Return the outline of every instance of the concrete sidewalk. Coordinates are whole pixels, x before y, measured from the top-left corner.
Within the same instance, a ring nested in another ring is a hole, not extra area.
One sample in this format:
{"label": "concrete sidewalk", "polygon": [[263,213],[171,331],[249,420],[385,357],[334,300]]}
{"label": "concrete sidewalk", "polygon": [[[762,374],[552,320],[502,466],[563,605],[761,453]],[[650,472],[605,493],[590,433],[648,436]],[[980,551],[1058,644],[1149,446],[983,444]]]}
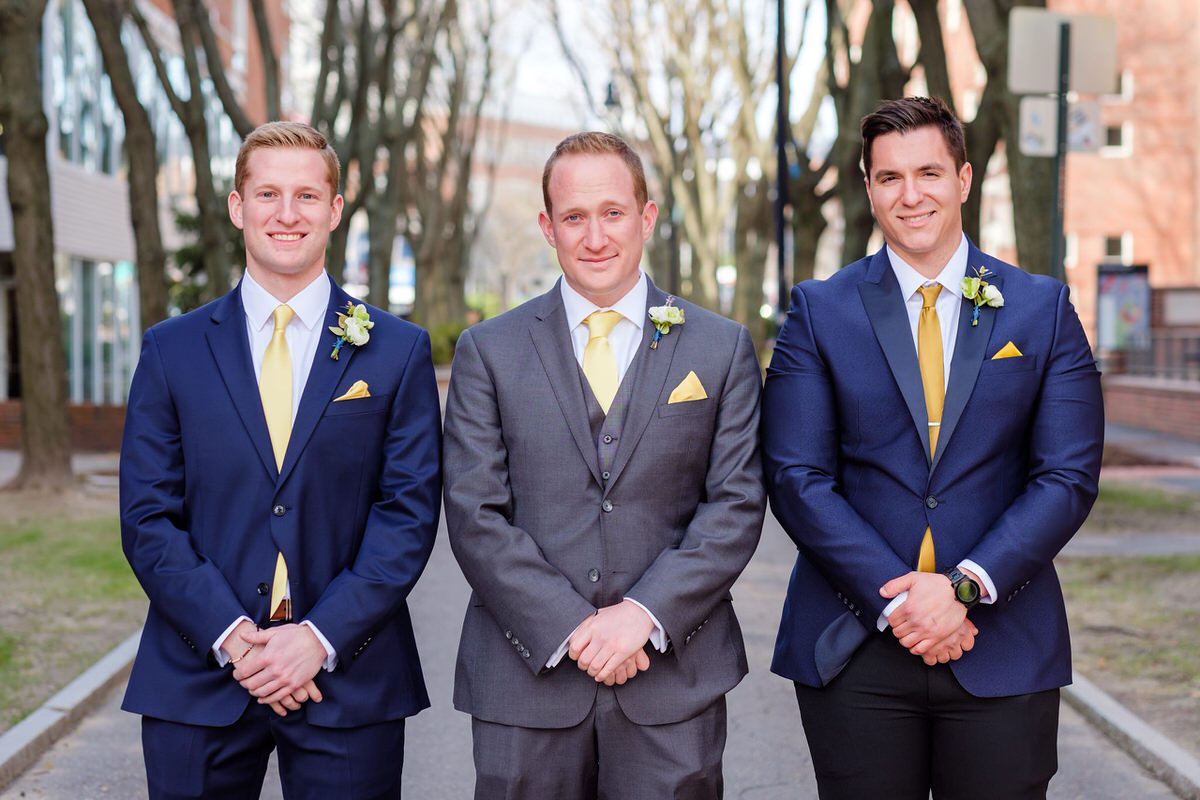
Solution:
{"label": "concrete sidewalk", "polygon": [[[725,759],[727,795],[732,800],[808,800],[816,797],[814,778],[791,684],[768,672],[779,615],[794,553],[792,545],[773,519],[768,517],[759,549],[733,591],[749,650],[751,673],[729,696],[729,736]],[[411,605],[433,706],[408,722],[404,777],[404,796],[418,800],[458,800],[471,797],[473,782],[469,718],[453,710],[450,701],[454,662],[461,617],[467,601],[468,590],[442,532],[428,568],[412,596]],[[119,710],[120,691],[39,759],[33,768],[0,795],[0,800],[123,798],[145,798],[138,719]],[[1145,800],[1169,800],[1177,796],[1064,703],[1059,739],[1060,772],[1051,785],[1050,796],[1056,800],[1141,798]],[[282,797],[273,769],[263,796],[272,800]]]}

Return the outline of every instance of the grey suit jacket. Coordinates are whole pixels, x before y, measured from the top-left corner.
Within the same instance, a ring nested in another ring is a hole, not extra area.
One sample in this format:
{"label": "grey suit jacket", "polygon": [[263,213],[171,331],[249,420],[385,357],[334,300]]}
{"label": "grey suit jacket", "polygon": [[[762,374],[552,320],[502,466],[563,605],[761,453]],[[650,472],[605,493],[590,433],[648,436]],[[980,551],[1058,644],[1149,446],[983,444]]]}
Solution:
{"label": "grey suit jacket", "polygon": [[[751,339],[743,326],[684,302],[686,319],[649,350],[653,324],[644,325],[643,343],[624,380],[634,382],[610,474],[601,473],[583,386],[557,284],[549,293],[465,331],[457,344],[445,421],[445,503],[451,546],[473,590],[463,625],[454,690],[455,707],[483,720],[526,727],[565,728],[580,723],[594,704],[598,685],[567,656],[552,670],[544,666],[557,648],[593,610],[631,597],[650,609],[662,624],[672,645],[665,655],[647,646],[652,666],[615,690],[624,714],[637,724],[662,724],[689,719],[737,684],[747,671],[744,644],[728,591],[757,546],[765,505],[757,430],[760,375]],[[669,395],[691,370],[699,377],[708,399],[668,404]],[[650,282],[647,305],[662,305],[667,297]]]}

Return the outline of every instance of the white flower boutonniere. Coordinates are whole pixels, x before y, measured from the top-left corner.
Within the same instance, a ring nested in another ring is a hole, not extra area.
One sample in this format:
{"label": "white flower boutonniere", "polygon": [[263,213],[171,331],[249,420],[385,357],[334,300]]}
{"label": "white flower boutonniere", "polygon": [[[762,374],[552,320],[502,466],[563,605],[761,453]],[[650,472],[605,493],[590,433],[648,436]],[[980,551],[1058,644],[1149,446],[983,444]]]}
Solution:
{"label": "white flower boutonniere", "polygon": [[667,299],[665,305],[649,308],[649,318],[654,324],[656,331],[650,343],[650,349],[656,349],[662,336],[669,334],[672,325],[682,325],[686,321],[683,309],[673,305],[675,298],[672,294]]}
{"label": "white flower boutonniere", "polygon": [[965,298],[974,301],[972,320],[972,326],[977,326],[980,307],[985,305],[996,309],[1004,306],[1004,298],[998,287],[985,280],[985,276],[993,274],[985,266],[975,267],[976,277],[965,276],[962,281],[963,294]]}
{"label": "white flower boutonniere", "polygon": [[329,327],[330,331],[340,338],[335,341],[330,357],[334,360],[338,360],[340,349],[347,343],[356,346],[366,345],[370,338],[370,330],[375,324],[371,320],[365,305],[347,302],[346,311],[338,313],[338,325]]}

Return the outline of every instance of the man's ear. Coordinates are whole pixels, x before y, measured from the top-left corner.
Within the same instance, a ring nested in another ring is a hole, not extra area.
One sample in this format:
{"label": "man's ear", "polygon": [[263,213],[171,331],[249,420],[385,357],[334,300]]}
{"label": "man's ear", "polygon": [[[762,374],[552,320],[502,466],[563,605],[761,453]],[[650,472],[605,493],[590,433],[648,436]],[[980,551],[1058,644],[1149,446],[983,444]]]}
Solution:
{"label": "man's ear", "polygon": [[243,207],[242,200],[239,193],[235,190],[232,190],[227,199],[228,211],[231,221],[236,228],[243,229]]}
{"label": "man's ear", "polygon": [[344,199],[341,194],[337,194],[334,199],[332,205],[332,215],[329,230],[332,231],[339,225],[344,205]]}
{"label": "man's ear", "polygon": [[550,247],[556,249],[556,245],[552,222],[547,213],[543,211],[538,214],[538,223],[545,238]]}

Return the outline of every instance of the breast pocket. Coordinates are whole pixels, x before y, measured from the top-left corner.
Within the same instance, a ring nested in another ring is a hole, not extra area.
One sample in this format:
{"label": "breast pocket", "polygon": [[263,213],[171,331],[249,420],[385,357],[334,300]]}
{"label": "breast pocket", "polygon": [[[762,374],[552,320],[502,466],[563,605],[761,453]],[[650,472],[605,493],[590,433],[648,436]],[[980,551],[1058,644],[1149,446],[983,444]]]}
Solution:
{"label": "breast pocket", "polygon": [[658,412],[659,417],[670,417],[711,413],[714,409],[715,399],[710,397],[698,400],[684,401],[675,403],[665,404],[659,407]]}
{"label": "breast pocket", "polygon": [[986,359],[980,367],[980,378],[996,375],[1007,375],[1036,370],[1039,361],[1035,354],[1020,355],[1001,359]]}
{"label": "breast pocket", "polygon": [[386,410],[390,398],[386,396],[371,396],[362,398],[333,401],[327,406],[324,413],[324,417],[344,416],[362,414],[380,413]]}

